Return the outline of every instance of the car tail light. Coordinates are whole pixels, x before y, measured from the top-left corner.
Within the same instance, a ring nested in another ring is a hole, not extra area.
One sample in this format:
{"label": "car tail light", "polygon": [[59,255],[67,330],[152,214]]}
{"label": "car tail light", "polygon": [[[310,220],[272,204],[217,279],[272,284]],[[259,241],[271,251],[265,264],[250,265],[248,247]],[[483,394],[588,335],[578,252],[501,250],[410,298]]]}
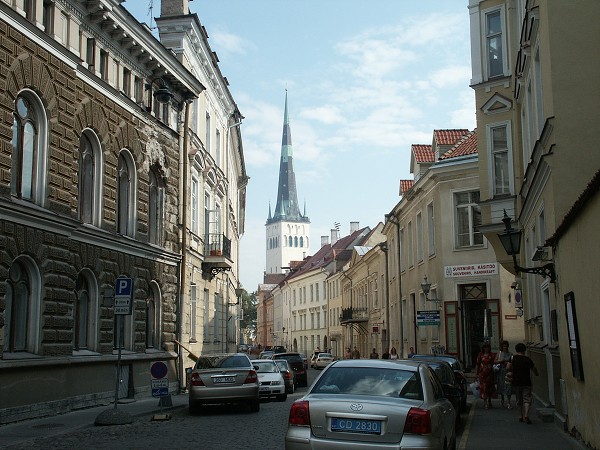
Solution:
{"label": "car tail light", "polygon": [[192,373],[191,378],[191,385],[194,386],[205,386],[199,374],[197,373]]}
{"label": "car tail light", "polygon": [[309,402],[304,400],[305,401],[295,401],[291,407],[288,421],[289,425],[302,426],[310,426]]}
{"label": "car tail light", "polygon": [[250,370],[244,382],[244,384],[251,384],[256,383],[258,382],[258,378],[255,370]]}
{"label": "car tail light", "polygon": [[430,411],[418,408],[410,408],[406,420],[404,429],[404,433],[419,434],[431,434],[431,415]]}
{"label": "car tail light", "polygon": [[285,371],[284,376],[286,379],[291,379],[291,375],[290,372],[286,372]]}

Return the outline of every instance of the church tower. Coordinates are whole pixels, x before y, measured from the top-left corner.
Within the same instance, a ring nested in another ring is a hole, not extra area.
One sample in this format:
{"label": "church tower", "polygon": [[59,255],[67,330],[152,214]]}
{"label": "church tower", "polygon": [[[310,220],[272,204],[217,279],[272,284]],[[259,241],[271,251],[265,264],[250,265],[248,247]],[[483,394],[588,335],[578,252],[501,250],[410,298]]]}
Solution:
{"label": "church tower", "polygon": [[301,214],[298,203],[295,176],[293,166],[293,158],[292,143],[288,112],[287,91],[286,90],[282,141],[277,200],[273,215],[270,204],[266,228],[266,274],[283,273],[285,268],[289,267],[291,261],[300,261],[310,254],[309,242],[310,230],[310,221],[306,214],[306,210]]}

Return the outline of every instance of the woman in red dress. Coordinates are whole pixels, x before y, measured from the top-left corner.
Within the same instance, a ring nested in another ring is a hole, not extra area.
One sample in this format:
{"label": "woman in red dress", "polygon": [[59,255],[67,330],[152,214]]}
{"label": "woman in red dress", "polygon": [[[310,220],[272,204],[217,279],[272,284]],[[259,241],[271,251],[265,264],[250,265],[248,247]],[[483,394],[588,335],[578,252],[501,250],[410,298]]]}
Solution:
{"label": "woman in red dress", "polygon": [[477,375],[480,387],[480,395],[484,402],[485,409],[491,408],[491,399],[496,397],[496,391],[493,367],[496,355],[492,353],[490,344],[486,342],[482,346],[481,351],[477,358]]}

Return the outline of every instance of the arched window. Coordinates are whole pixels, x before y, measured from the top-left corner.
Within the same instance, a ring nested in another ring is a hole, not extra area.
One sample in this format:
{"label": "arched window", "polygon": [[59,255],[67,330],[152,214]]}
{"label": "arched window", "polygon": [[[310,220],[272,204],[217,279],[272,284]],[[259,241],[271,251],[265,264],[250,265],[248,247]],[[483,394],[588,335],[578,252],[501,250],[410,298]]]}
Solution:
{"label": "arched window", "polygon": [[39,318],[41,283],[41,278],[37,266],[29,257],[19,257],[12,264],[9,269],[7,283],[4,331],[3,359],[10,358],[9,354],[27,352],[36,354],[39,349],[38,341],[39,333]]}
{"label": "arched window", "polygon": [[41,101],[33,91],[23,90],[18,96],[15,102],[15,109],[13,113],[12,145],[13,149],[11,191],[12,195],[35,203],[44,206],[46,190],[47,148],[47,117]]}
{"label": "arched window", "polygon": [[294,247],[298,247],[298,238],[296,235],[294,238]]}
{"label": "arched window", "polygon": [[150,284],[150,296],[146,301],[146,349],[160,349],[160,321],[161,313],[160,315],[161,295],[159,285],[153,280]]}
{"label": "arched window", "polygon": [[300,237],[299,243],[300,247],[304,247],[304,241],[303,237]]}
{"label": "arched window", "polygon": [[148,224],[149,242],[154,244],[161,245],[163,241],[163,224],[165,220],[164,214],[165,210],[165,184],[163,179],[160,175],[160,171],[155,167],[149,171],[149,187]]}
{"label": "arched window", "polygon": [[89,129],[84,130],[80,139],[79,154],[79,189],[78,193],[79,209],[79,217],[82,222],[99,226],[101,221],[102,181],[102,168],[103,166],[101,158],[100,143],[95,133]]}
{"label": "arched window", "polygon": [[293,239],[291,235],[289,238],[289,245],[287,246],[292,247],[293,245]]}
{"label": "arched window", "polygon": [[133,159],[131,155],[128,151],[124,150],[119,154],[117,181],[117,229],[119,234],[134,237],[135,213],[136,208],[135,173]]}
{"label": "arched window", "polygon": [[98,306],[97,284],[93,273],[85,268],[78,276],[76,283],[76,297],[73,314],[74,318],[73,348],[75,352],[83,350],[96,350],[96,338],[97,334],[96,330]]}

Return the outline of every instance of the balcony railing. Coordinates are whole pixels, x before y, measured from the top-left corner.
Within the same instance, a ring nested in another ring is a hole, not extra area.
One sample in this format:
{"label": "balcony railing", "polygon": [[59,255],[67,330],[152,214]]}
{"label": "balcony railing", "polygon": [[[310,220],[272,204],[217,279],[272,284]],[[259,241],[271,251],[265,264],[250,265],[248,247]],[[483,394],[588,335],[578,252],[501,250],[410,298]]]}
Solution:
{"label": "balcony railing", "polygon": [[205,235],[204,253],[206,257],[218,256],[222,256],[227,258],[231,258],[231,240],[227,238],[224,234],[216,234],[214,233]]}
{"label": "balcony railing", "polygon": [[354,322],[363,322],[368,320],[367,308],[361,307],[352,307],[348,308],[343,308],[341,314],[340,321],[341,323]]}

